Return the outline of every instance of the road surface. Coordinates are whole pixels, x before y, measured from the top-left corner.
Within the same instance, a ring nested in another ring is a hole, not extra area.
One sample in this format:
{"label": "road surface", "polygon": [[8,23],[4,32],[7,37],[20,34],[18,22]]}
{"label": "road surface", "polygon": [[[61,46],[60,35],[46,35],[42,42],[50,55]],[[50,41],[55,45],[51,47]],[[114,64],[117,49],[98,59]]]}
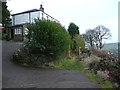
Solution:
{"label": "road surface", "polygon": [[3,41],[2,46],[2,79],[2,88],[97,88],[101,87],[99,85],[92,82],[86,77],[84,73],[78,71],[68,70],[54,69],[32,68],[28,68],[24,67],[14,64],[11,60],[13,53],[22,46],[22,43],[16,42],[11,42]]}

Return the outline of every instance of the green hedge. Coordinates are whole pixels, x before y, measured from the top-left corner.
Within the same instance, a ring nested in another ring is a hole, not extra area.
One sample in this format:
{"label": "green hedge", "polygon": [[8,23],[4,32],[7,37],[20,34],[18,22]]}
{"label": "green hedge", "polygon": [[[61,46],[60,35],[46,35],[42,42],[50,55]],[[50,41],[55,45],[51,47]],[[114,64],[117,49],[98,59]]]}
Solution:
{"label": "green hedge", "polygon": [[[34,61],[38,61],[38,58],[41,63],[42,61],[42,64],[55,60],[60,57],[66,55],[67,52],[69,48],[70,44],[70,38],[68,33],[64,27],[60,24],[53,21],[48,20],[44,20],[36,19],[35,22],[36,23],[28,24],[27,27],[29,31],[27,37],[27,41],[25,42],[25,46],[24,48],[28,50],[27,56],[32,57],[30,56],[34,57],[32,61],[34,62]],[[42,57],[46,58],[43,63],[43,61],[44,60],[39,58]],[[37,57],[37,60],[36,59]]]}

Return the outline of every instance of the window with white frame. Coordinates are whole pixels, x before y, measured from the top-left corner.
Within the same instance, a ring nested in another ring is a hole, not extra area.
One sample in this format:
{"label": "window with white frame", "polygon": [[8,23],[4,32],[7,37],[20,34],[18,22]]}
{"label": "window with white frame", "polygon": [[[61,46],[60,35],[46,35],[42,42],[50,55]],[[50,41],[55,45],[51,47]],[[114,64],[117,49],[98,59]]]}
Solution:
{"label": "window with white frame", "polygon": [[15,30],[15,35],[17,35],[22,34],[22,30],[23,29],[17,28]]}

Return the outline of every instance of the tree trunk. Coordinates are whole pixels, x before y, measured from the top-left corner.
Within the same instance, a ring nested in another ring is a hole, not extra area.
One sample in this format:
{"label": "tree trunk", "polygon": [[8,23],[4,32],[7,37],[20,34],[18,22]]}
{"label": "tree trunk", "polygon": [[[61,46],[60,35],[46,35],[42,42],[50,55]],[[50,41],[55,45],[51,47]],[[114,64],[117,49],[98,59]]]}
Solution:
{"label": "tree trunk", "polygon": [[99,41],[99,45],[101,45],[99,47],[101,51],[102,48],[102,39],[100,39]]}

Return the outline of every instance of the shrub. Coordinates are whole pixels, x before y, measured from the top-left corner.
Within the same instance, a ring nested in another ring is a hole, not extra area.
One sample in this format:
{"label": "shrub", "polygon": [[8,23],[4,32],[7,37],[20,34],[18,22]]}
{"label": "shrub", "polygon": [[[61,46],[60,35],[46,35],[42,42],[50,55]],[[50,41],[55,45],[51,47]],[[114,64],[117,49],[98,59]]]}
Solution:
{"label": "shrub", "polygon": [[25,48],[22,48],[16,52],[14,53],[13,58],[12,60],[16,63],[21,65],[28,66],[38,67],[40,65],[44,64],[46,62],[47,58],[46,56],[45,58],[45,56],[41,54],[40,56],[34,55],[36,54],[31,54],[28,49],[24,47]]}
{"label": "shrub", "polygon": [[111,52],[109,51],[104,50],[100,50],[93,48],[92,49],[92,53],[98,56],[99,57],[104,58],[108,56],[109,55],[111,55]]}
{"label": "shrub", "polygon": [[[29,54],[33,56],[31,57],[34,57],[38,58],[42,56],[47,57],[43,63],[49,62],[56,59],[57,58],[61,56],[65,55],[69,48],[70,42],[69,34],[68,33],[65,28],[61,26],[61,24],[48,20],[43,20],[37,19],[36,18],[35,23],[29,24],[27,27],[29,31],[27,36],[27,40],[25,44],[25,48],[28,48]],[[32,58],[34,59],[36,58]],[[42,63],[42,60],[41,61]]]}
{"label": "shrub", "polygon": [[112,63],[112,65],[110,69],[109,70],[109,74],[108,74],[110,78],[110,80],[118,84],[120,88],[120,61],[119,60],[114,63]]}
{"label": "shrub", "polygon": [[112,69],[110,70],[108,75],[110,76],[110,80],[118,84],[120,88],[120,70],[118,69]]}
{"label": "shrub", "polygon": [[[120,88],[120,61],[113,56],[110,55],[104,58],[100,58],[102,59],[98,62],[95,61],[90,63],[89,65],[89,69],[92,70],[96,75],[98,71],[100,71],[104,73],[103,75],[107,75],[108,75],[109,79],[110,80],[118,84]],[[105,74],[105,71],[108,71],[107,74]]]}
{"label": "shrub", "polygon": [[74,39],[76,42],[76,46],[78,47],[85,48],[85,42],[81,35],[75,35]]}
{"label": "shrub", "polygon": [[113,68],[112,63],[105,59],[102,59],[98,62],[95,61],[90,63],[89,68],[95,72],[96,73],[99,69],[101,71],[110,70],[110,69],[112,66]]}
{"label": "shrub", "polygon": [[7,34],[6,34],[2,32],[1,31],[2,35],[1,35],[3,40],[7,40],[8,38]]}
{"label": "shrub", "polygon": [[72,52],[74,52],[74,54],[77,47],[77,43],[74,38],[73,40],[72,38],[71,43],[72,44],[70,44]]}
{"label": "shrub", "polygon": [[[117,57],[112,54],[111,55],[109,51],[109,54],[108,51],[100,50],[93,49],[93,51],[92,49],[93,53],[100,57],[100,61],[98,62],[93,62],[89,64],[89,69],[93,71],[94,71],[95,74],[98,74],[96,73],[100,71],[101,72],[103,73],[98,73],[104,76],[108,76],[110,78],[108,79],[118,84],[119,88],[120,86],[120,61]],[[107,73],[104,72],[107,71]]]}
{"label": "shrub", "polygon": [[89,49],[85,48],[81,48],[81,53],[84,54],[85,53],[89,55],[90,56],[91,55],[91,51]]}
{"label": "shrub", "polygon": [[79,47],[84,48],[85,48],[85,42],[81,36],[82,35],[75,35],[73,39],[71,39],[71,49],[75,54],[77,52],[78,53],[79,49],[78,51]]}
{"label": "shrub", "polygon": [[[110,56],[105,57],[107,58],[101,58],[99,62],[96,62],[96,64],[99,69],[97,70],[103,70],[101,71],[108,70],[110,71],[112,68],[119,69],[120,69],[120,63],[118,59],[117,62],[115,56],[114,58]],[[93,61],[93,63],[94,63],[94,62]],[[91,64],[92,64],[92,63],[91,62]],[[93,66],[93,68],[94,68],[94,67]]]}
{"label": "shrub", "polygon": [[98,62],[94,61],[90,63],[89,66],[90,71],[91,69],[96,75],[97,73],[97,71],[101,69],[100,68],[98,64]]}

